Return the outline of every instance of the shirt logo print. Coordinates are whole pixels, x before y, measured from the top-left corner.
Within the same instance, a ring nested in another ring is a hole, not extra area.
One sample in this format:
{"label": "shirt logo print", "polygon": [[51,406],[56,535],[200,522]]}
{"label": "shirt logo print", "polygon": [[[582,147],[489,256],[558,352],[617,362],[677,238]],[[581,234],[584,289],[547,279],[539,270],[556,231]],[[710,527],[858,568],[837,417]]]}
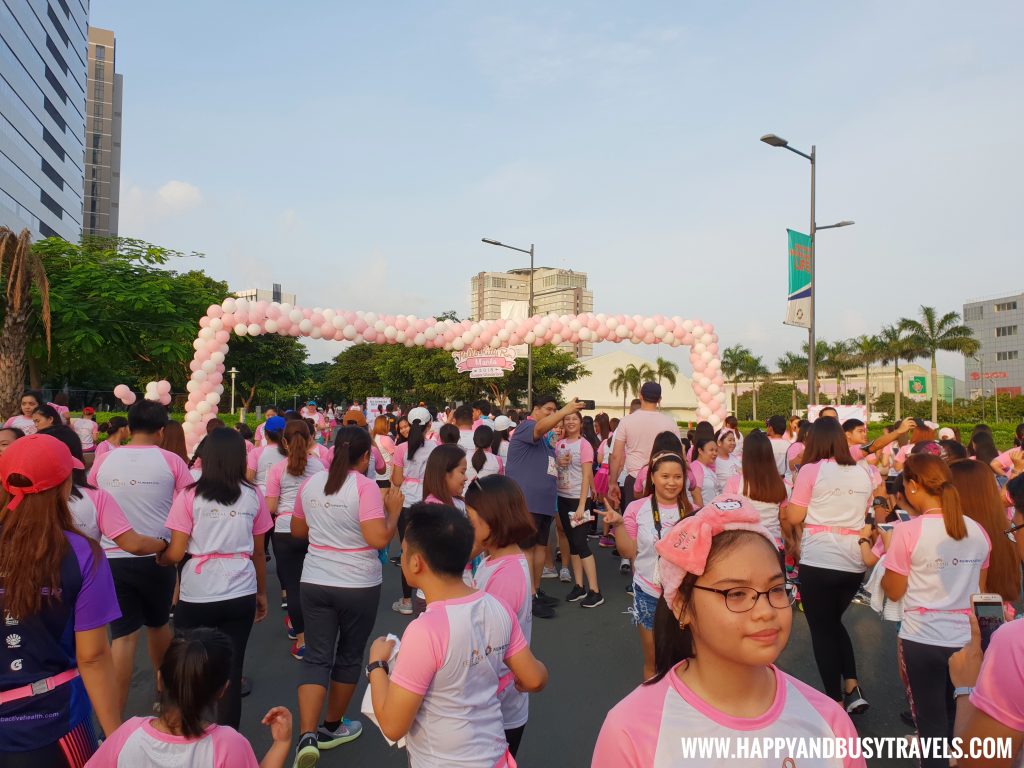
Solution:
{"label": "shirt logo print", "polygon": [[5,612],[4,619],[6,626],[16,626],[19,624],[18,620],[12,617],[11,614]]}
{"label": "shirt logo print", "polygon": [[23,659],[16,659],[11,662],[10,667],[11,671],[21,671],[23,667]]}
{"label": "shirt logo print", "polygon": [[6,637],[6,644],[9,649],[15,649],[20,648],[21,644],[21,636],[18,634],[11,634]]}

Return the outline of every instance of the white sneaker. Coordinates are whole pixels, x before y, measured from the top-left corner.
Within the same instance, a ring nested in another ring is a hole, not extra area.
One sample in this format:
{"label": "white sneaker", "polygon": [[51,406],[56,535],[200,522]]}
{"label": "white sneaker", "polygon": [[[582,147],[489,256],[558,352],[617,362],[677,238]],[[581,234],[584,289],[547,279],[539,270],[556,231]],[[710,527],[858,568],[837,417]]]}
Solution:
{"label": "white sneaker", "polygon": [[630,562],[628,558],[622,558],[620,562],[619,570],[621,574],[627,574],[631,572],[631,566]]}
{"label": "white sneaker", "polygon": [[406,603],[402,600],[397,600],[392,605],[392,610],[403,615],[411,615],[413,612],[412,602]]}
{"label": "white sneaker", "polygon": [[542,572],[542,579],[549,579],[558,578],[559,575],[557,571],[553,568],[545,566]]}
{"label": "white sneaker", "polygon": [[572,581],[572,577],[568,568],[563,567],[559,572],[559,578],[560,582],[566,583],[570,583]]}

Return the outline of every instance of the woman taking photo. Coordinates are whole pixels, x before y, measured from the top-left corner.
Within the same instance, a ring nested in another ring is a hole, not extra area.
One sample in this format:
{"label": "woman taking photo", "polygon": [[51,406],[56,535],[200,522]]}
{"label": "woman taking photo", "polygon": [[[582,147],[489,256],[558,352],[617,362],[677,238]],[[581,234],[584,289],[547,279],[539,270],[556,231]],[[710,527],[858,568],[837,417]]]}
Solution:
{"label": "woman taking photo", "polygon": [[291,655],[301,661],[305,650],[304,628],[299,585],[308,542],[291,535],[291,518],[299,488],[306,479],[324,470],[323,464],[309,453],[315,443],[305,420],[296,419],[288,422],[283,431],[283,443],[286,447],[288,457],[273,465],[268,473],[266,502],[274,521],[273,546],[279,580],[287,596],[286,605],[291,632],[296,636],[291,650]]}
{"label": "woman taking photo", "polygon": [[[71,472],[84,467],[61,442],[47,435],[28,435],[11,444],[0,458],[0,604],[5,619],[6,641],[0,652],[4,662],[0,672],[0,755],[12,766],[81,768],[98,747],[93,727],[93,710],[105,735],[111,735],[121,723],[107,624],[121,616],[108,563],[98,545],[75,531],[67,501],[72,485]],[[48,692],[36,694],[39,685]],[[61,599],[51,597],[59,590]]]}
{"label": "woman taking photo", "polygon": [[674,451],[654,454],[649,464],[644,497],[633,501],[622,515],[610,510],[606,512],[607,523],[613,528],[617,548],[621,555],[634,560],[633,573],[633,620],[639,631],[643,656],[643,679],[649,679],[655,672],[654,620],[656,607],[662,593],[659,577],[658,556],[655,546],[671,528],[693,511],[686,494],[686,471],[683,457]]}
{"label": "woman taking photo", "polygon": [[859,688],[853,645],[841,619],[860,586],[866,569],[860,551],[859,539],[871,501],[872,484],[867,472],[853,460],[842,426],[833,418],[816,420],[809,431],[810,437],[791,498],[782,515],[782,532],[788,542],[799,542],[799,550],[787,552],[799,561],[801,598],[811,635],[814,656],[826,695],[845,706],[848,713],[860,714],[870,707]]}
{"label": "woman taking photo", "polygon": [[[579,602],[583,608],[599,607],[604,601],[598,582],[596,563],[588,541],[589,524],[586,520],[591,494],[593,473],[594,451],[590,442],[581,435],[582,419],[578,413],[569,413],[562,420],[563,435],[555,444],[555,451],[557,470],[557,510],[562,529],[567,539],[574,586],[566,597],[566,602]],[[584,574],[590,590],[584,589]]]}
{"label": "woman taking photo", "polygon": [[[986,574],[989,564],[990,543],[981,525],[963,515],[960,498],[948,466],[940,457],[915,453],[906,459],[903,473],[907,500],[921,515],[881,535],[886,545],[885,572],[880,584],[889,600],[903,600],[903,617],[898,636],[906,676],[905,682],[919,736],[923,739],[952,738],[956,707],[948,671],[948,658],[971,640],[970,615],[972,594],[986,591]],[[923,768],[948,767],[946,758],[922,759]]]}
{"label": "woman taking photo", "polygon": [[[330,749],[358,738],[362,730],[361,723],[344,718],[359,680],[363,656],[380,603],[382,568],[376,550],[385,547],[394,534],[404,498],[398,488],[389,488],[386,495],[387,511],[379,487],[365,475],[371,460],[371,439],[366,430],[356,427],[341,427],[335,437],[333,459],[329,470],[305,480],[297,496],[291,523],[292,536],[309,542],[301,577],[301,596],[306,645],[298,689],[300,736],[296,760],[311,759],[322,749]],[[328,702],[326,718],[319,722],[326,698]]]}

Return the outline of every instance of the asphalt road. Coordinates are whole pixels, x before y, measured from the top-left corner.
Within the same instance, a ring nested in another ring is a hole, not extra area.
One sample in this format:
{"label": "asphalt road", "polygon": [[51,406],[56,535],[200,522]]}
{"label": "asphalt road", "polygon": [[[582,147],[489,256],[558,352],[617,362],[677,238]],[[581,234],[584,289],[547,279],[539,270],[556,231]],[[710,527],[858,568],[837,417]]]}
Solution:
{"label": "asphalt road", "polygon": [[[605,604],[595,609],[583,609],[576,604],[562,604],[553,620],[534,620],[532,650],[550,669],[550,681],[546,690],[531,697],[530,718],[517,759],[521,766],[557,766],[561,768],[587,768],[599,729],[608,710],[640,682],[642,666],[639,642],[626,611],[632,599],[624,590],[629,578],[617,573],[617,560],[606,550],[598,550],[599,575],[606,598]],[[853,718],[861,736],[900,736],[911,732],[899,719],[899,713],[907,708],[897,671],[895,656],[896,640],[894,623],[882,622],[870,608],[854,604],[846,613],[846,624],[854,639],[862,688],[871,705],[869,711]],[[253,683],[253,693],[243,701],[241,732],[252,742],[259,759],[270,744],[269,733],[258,722],[272,705],[287,705],[297,717],[295,666],[301,663],[291,658],[279,603],[272,598],[268,619],[255,626],[246,653],[246,673]],[[321,766],[372,766],[384,768],[407,766],[406,751],[388,747],[376,727],[364,719],[364,733],[358,740],[321,754]],[[820,681],[814,664],[806,622],[798,610],[790,641],[779,661],[779,667],[821,690]],[[399,568],[385,565],[383,594],[373,637],[390,632],[400,636],[410,619],[393,612],[389,606],[400,593]],[[145,645],[141,641],[127,715],[140,715],[152,712],[154,687]],[[547,593],[564,597],[568,587],[555,580],[544,580]],[[360,719],[358,710],[366,686],[363,680],[347,716]],[[272,564],[268,569],[270,595],[280,595]],[[910,761],[871,761],[870,766],[910,766]]]}

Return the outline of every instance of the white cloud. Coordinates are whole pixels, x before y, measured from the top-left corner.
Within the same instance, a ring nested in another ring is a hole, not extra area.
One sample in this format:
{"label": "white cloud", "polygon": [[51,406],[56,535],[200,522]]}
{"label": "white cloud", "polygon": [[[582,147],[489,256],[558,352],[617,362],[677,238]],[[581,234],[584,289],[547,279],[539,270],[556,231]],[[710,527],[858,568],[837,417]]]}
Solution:
{"label": "white cloud", "polygon": [[187,182],[176,180],[170,180],[156,191],[156,198],[164,207],[166,213],[182,213],[198,206],[202,201],[202,194],[199,188]]}
{"label": "white cloud", "polygon": [[127,178],[123,180],[120,201],[119,233],[127,236],[152,238],[160,232],[158,225],[186,214],[200,206],[204,199],[201,189],[197,186],[185,181],[171,180],[156,188],[137,184]]}

